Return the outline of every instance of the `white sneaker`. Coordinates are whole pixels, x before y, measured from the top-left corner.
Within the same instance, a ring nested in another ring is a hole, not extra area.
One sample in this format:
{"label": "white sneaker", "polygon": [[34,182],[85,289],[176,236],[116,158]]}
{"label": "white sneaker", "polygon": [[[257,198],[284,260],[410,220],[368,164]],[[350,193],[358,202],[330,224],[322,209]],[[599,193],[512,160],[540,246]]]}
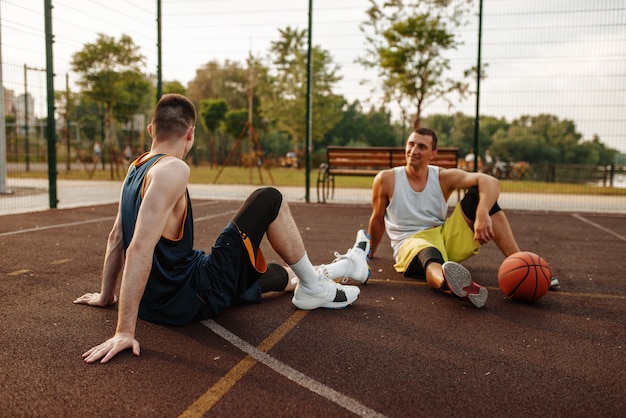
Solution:
{"label": "white sneaker", "polygon": [[298,308],[304,310],[310,310],[320,308],[338,309],[347,307],[356,301],[360,292],[359,288],[355,286],[346,286],[336,283],[325,276],[323,268],[319,270],[320,276],[320,282],[317,288],[312,291],[317,293],[308,293],[312,292],[299,281],[297,285],[291,302]]}
{"label": "white sneaker", "polygon": [[551,280],[550,287],[549,285],[549,290],[556,291],[556,290],[560,290],[560,284],[559,280],[555,277],[552,277]]}
{"label": "white sneaker", "polygon": [[358,248],[362,249],[365,253],[367,258],[369,259],[371,255],[371,238],[367,232],[364,229],[360,229],[357,233],[356,239],[353,248]]}
{"label": "white sneaker", "polygon": [[334,253],[335,257],[336,257],[333,263],[342,261],[343,260],[347,261],[347,267],[342,279],[341,282],[345,284],[351,279],[361,284],[365,284],[369,279],[371,272],[368,263],[370,250],[371,248],[370,238],[366,231],[362,229],[357,232],[357,235],[354,246],[344,254]]}

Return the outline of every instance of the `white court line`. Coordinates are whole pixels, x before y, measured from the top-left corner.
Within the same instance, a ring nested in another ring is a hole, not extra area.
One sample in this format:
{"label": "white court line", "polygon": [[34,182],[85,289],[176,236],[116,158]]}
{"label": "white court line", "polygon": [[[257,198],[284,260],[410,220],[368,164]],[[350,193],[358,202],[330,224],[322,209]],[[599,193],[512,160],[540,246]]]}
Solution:
{"label": "white court line", "polygon": [[258,361],[287,378],[305,388],[342,407],[362,417],[383,417],[385,416],[367,407],[356,400],[332,389],[278,360],[253,346],[228,330],[219,325],[214,321],[209,319],[200,322],[205,326],[221,337],[247,354],[253,357]]}
{"label": "white court line", "polygon": [[105,217],[89,220],[67,223],[50,225],[38,227],[0,233],[0,237],[5,236],[15,235],[32,232],[36,232],[53,229],[81,225],[98,222],[110,220],[116,217]]}
{"label": "white court line", "polygon": [[230,210],[228,211],[222,212],[202,217],[194,218],[194,223],[214,218],[219,217],[230,214],[236,213],[238,211],[236,210]]}
{"label": "white court line", "polygon": [[[383,417],[385,416],[367,407],[356,400],[334,390],[281,362],[246,342],[237,336],[211,320],[200,321],[208,328],[244,352],[250,355],[263,364],[305,388],[354,413],[363,417]],[[0,237],[27,233],[87,224],[115,219],[114,215],[96,219],[58,224],[0,233]],[[193,219],[197,222],[234,213],[238,210],[231,210]],[[208,202],[204,204],[193,205],[197,207],[215,204],[218,202]]]}
{"label": "white court line", "polygon": [[[0,237],[7,236],[17,235],[32,232],[36,232],[53,229],[82,225],[115,219],[115,216],[111,216],[107,217],[99,218],[88,220],[44,226],[0,233]],[[234,210],[227,211],[194,219],[194,222],[205,220],[237,212]],[[194,205],[194,207],[199,207],[213,205],[217,204],[219,202],[208,202],[206,203]]]}
{"label": "white court line", "polygon": [[582,216],[578,214],[572,214],[572,216],[576,218],[605,232],[609,234],[614,236],[623,241],[626,241],[626,237],[615,232],[614,231],[587,219]]}

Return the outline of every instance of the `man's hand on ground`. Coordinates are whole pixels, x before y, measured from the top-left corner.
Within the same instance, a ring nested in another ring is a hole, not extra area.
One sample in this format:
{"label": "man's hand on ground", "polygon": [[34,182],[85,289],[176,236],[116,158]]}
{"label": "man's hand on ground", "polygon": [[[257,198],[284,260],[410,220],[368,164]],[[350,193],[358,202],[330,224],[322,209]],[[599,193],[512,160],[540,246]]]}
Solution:
{"label": "man's hand on ground", "polygon": [[112,305],[117,302],[117,296],[113,294],[113,300],[109,297],[105,297],[100,293],[87,293],[82,296],[76,299],[75,299],[73,303],[78,304],[84,304],[92,306],[100,307],[104,307]]}
{"label": "man's hand on ground", "polygon": [[140,346],[138,342],[134,337],[134,336],[128,333],[118,333],[118,334],[99,345],[90,349],[82,355],[83,358],[86,363],[92,363],[102,358],[101,363],[106,363],[116,355],[121,352],[132,347],[132,351],[135,356],[140,356]]}

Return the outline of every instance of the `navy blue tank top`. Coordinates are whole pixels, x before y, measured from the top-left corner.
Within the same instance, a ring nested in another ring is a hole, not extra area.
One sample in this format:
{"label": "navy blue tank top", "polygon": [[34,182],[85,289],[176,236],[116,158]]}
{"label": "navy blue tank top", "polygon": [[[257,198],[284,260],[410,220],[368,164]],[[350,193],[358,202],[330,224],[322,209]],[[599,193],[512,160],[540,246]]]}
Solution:
{"label": "navy blue tank top", "polygon": [[[184,220],[182,236],[177,240],[172,240],[162,236],[155,247],[151,271],[139,309],[139,318],[162,324],[180,326],[185,325],[194,320],[204,304],[196,292],[199,272],[206,257],[204,251],[192,249],[194,238],[192,208],[188,192],[186,191],[187,208]],[[133,237],[135,225],[142,200],[145,177],[150,168],[159,162],[165,156],[161,154],[152,156],[144,161],[140,162],[142,156],[133,163],[124,182],[121,198],[121,218],[124,250],[126,251]]]}

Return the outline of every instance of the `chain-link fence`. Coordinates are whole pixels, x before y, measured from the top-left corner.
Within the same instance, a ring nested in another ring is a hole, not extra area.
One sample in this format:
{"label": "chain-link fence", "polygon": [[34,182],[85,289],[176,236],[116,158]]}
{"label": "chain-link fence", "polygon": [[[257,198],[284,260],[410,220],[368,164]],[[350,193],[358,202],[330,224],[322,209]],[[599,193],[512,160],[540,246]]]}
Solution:
{"label": "chain-link fence", "polygon": [[[480,86],[479,106],[480,116],[490,116],[510,122],[524,116],[552,115],[573,122],[583,141],[597,141],[625,155],[626,149],[626,4],[620,0],[566,0],[544,1],[484,0],[482,7],[481,58],[485,74]],[[178,81],[186,87],[199,68],[211,61],[245,63],[250,55],[266,60],[271,43],[279,40],[279,30],[289,27],[307,30],[309,22],[309,1],[279,0],[260,2],[241,0],[228,2],[191,0],[86,1],[52,0],[54,87],[60,96],[77,93],[79,76],[71,71],[72,56],[101,33],[116,38],[127,33],[143,54],[146,74],[154,84],[160,69],[164,81]],[[5,132],[0,177],[0,214],[49,208],[46,117],[47,113],[46,76],[45,1],[0,0],[1,58]],[[78,173],[58,181],[59,208],[116,200],[122,174],[110,162],[104,144],[104,108],[91,109],[92,130],[82,129],[78,121],[65,117],[64,108],[57,108],[56,152],[58,173]],[[334,87],[334,93],[366,105],[381,106],[377,72],[358,63],[368,45],[360,26],[366,21],[369,2],[314,0],[311,19],[313,44],[329,52],[342,80]],[[457,30],[463,44],[448,54],[451,66],[448,76],[460,78],[465,70],[477,65],[479,38],[479,0],[475,1],[466,25]],[[147,114],[139,114],[119,126],[121,148],[131,143],[134,155],[150,147],[145,128]],[[477,105],[475,94],[464,100],[449,96],[450,102],[439,100],[424,107],[423,116],[462,113],[473,119]],[[565,167],[534,167],[538,181],[553,181],[564,175]],[[626,188],[626,180],[620,168],[621,155],[611,176],[613,189]],[[542,203],[542,208],[556,207],[570,196],[559,196]],[[161,26],[162,68],[158,69],[158,22]],[[598,175],[598,169],[574,167],[575,174],[590,170],[590,179]],[[617,198],[626,214],[626,196]],[[597,184],[607,186],[606,178],[597,177]],[[467,148],[473,145],[473,138],[467,138]],[[475,83],[470,79],[470,89],[475,93]],[[601,198],[596,209],[603,212]],[[587,177],[574,182],[588,182]]]}

